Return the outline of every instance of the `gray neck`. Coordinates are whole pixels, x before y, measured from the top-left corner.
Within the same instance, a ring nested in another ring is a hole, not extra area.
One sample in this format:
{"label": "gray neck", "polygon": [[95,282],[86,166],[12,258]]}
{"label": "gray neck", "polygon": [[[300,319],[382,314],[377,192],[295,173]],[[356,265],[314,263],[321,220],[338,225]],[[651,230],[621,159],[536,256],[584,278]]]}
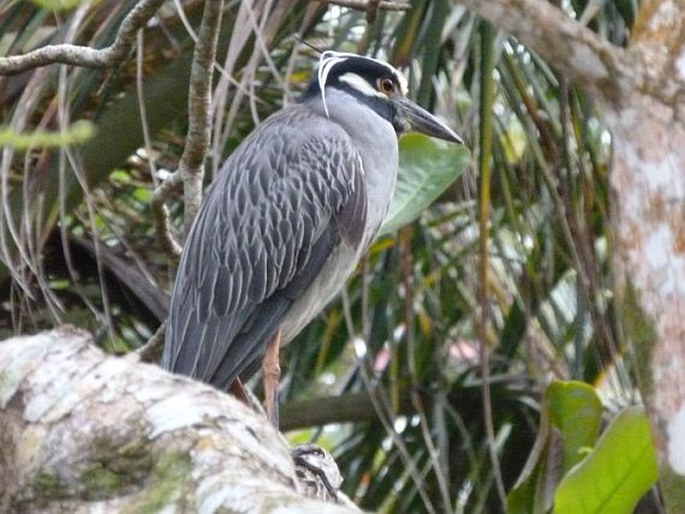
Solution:
{"label": "gray neck", "polygon": [[[326,97],[330,121],[339,124],[349,135],[360,154],[364,168],[368,199],[367,221],[365,229],[364,247],[369,244],[377,232],[387,212],[395,187],[398,165],[398,150],[397,135],[391,123],[351,95],[335,88],[327,88]],[[321,116],[326,117],[321,98],[307,102],[314,111]]]}

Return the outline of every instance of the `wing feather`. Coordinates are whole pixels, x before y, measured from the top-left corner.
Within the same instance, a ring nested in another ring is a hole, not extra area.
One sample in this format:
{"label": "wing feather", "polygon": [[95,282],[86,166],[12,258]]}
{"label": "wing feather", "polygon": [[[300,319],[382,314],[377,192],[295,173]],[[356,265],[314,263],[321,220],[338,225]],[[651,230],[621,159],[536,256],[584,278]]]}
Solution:
{"label": "wing feather", "polygon": [[175,283],[162,363],[167,369],[207,381],[218,387],[226,387],[251,363],[262,355],[267,340],[275,333],[291,305],[304,293],[336,247],[343,243],[356,248],[361,242],[366,216],[366,198],[361,161],[348,136],[340,127],[310,113],[302,106],[294,106],[271,117],[252,133],[227,161],[208,193],[202,208],[188,236]]}

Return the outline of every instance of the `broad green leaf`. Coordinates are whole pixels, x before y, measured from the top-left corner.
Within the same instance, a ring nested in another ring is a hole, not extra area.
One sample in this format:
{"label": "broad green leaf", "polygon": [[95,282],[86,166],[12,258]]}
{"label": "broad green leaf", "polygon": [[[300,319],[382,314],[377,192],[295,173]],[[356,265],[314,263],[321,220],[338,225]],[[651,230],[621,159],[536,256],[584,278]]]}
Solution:
{"label": "broad green leaf", "polygon": [[563,442],[563,473],[567,472],[575,465],[582,460],[585,455],[594,445],[599,433],[602,411],[602,404],[593,387],[585,383],[576,381],[554,381],[548,387],[545,394],[546,404],[549,412],[551,425],[558,429],[562,436]]}
{"label": "broad green leaf", "polygon": [[515,486],[507,497],[507,513],[512,514],[543,513],[549,510],[553,502],[554,490],[562,475],[583,458],[583,449],[590,449],[594,444],[598,434],[602,411],[602,405],[594,389],[585,383],[574,381],[555,381],[549,385],[545,392],[542,404],[541,421],[537,439],[526,464]]}
{"label": "broad green leaf", "polygon": [[387,216],[379,234],[387,234],[415,220],[465,169],[471,154],[464,146],[435,139],[419,134],[407,134],[400,140],[400,161],[397,185]]}
{"label": "broad green leaf", "polygon": [[599,440],[594,450],[576,467],[567,474],[560,484],[555,495],[555,514],[631,514],[637,502],[655,482],[657,478],[657,469],[653,445],[646,416],[642,410],[633,408],[625,410],[616,416]]}

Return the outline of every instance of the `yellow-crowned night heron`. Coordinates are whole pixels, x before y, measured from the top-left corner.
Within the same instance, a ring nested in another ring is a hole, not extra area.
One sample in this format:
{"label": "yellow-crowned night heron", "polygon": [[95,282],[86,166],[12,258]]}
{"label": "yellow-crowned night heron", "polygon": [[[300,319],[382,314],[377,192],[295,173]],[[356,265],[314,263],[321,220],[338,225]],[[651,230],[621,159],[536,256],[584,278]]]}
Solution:
{"label": "yellow-crowned night heron", "polygon": [[398,168],[398,133],[414,131],[461,144],[460,136],[406,97],[406,83],[396,69],[386,63],[357,55],[330,51],[323,54],[317,70],[300,102],[273,114],[252,132],[227,160],[210,188],[185,244],[173,292],[162,362],[166,369],[201,380],[225,391],[250,365],[262,359],[266,409],[271,422],[277,425],[278,347],[292,340],[340,291],[380,227],[392,197]]}

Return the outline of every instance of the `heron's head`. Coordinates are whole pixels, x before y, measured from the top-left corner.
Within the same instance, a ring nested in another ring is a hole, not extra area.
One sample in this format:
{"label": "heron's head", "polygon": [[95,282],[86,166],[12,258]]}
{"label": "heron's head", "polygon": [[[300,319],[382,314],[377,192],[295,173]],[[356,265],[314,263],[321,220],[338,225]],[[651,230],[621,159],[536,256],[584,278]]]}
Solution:
{"label": "heron's head", "polygon": [[326,102],[326,89],[336,88],[349,94],[392,124],[398,134],[406,132],[416,132],[457,143],[463,143],[462,139],[451,129],[427,111],[406,97],[407,91],[406,81],[400,72],[386,62],[349,53],[326,51],[321,56],[318,68],[305,94],[305,98],[320,95],[328,115],[328,106]]}

